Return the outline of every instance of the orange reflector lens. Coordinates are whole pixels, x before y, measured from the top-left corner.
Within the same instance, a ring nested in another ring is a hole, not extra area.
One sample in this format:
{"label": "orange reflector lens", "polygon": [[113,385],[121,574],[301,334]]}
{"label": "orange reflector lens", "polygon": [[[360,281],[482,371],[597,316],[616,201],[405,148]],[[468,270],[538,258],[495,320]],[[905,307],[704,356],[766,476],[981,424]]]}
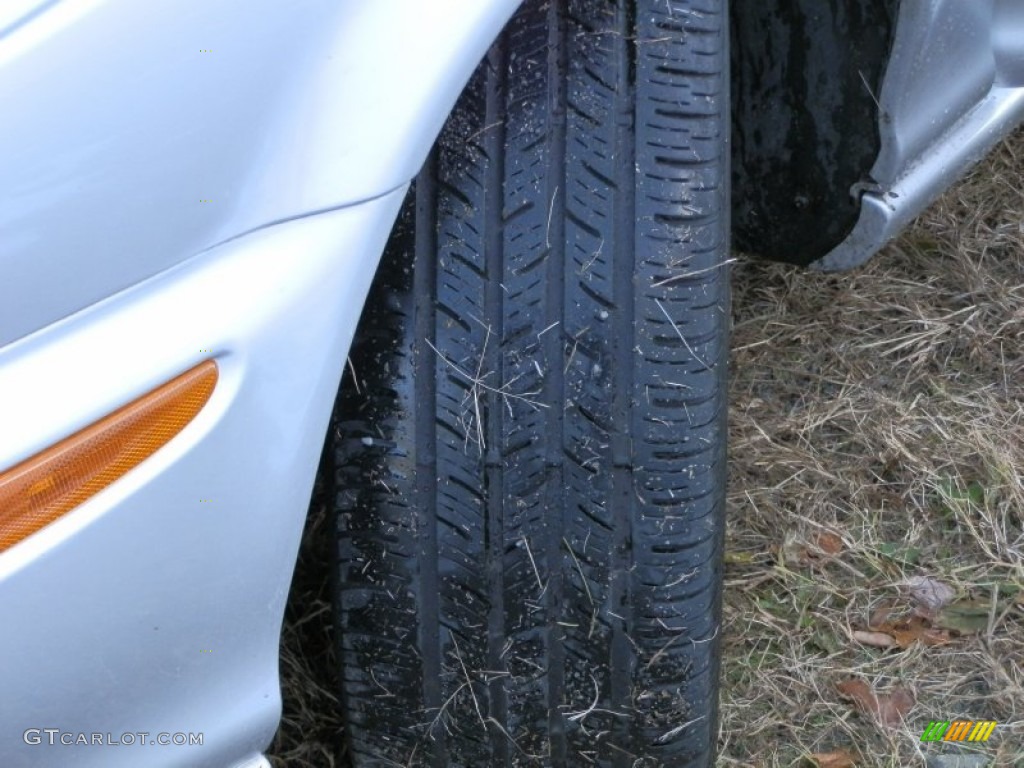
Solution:
{"label": "orange reflector lens", "polygon": [[0,474],[0,553],[47,525],[96,494],[135,467],[172,439],[193,419],[209,400],[218,378],[216,362],[206,361],[97,422]]}

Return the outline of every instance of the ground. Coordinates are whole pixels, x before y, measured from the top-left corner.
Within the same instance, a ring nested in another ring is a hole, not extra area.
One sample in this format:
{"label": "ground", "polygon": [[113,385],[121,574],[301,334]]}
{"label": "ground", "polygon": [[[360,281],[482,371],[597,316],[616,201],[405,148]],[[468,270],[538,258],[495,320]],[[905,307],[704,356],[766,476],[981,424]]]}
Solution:
{"label": "ground", "polygon": [[[824,275],[738,257],[734,272],[729,491],[720,766],[906,767],[953,768],[958,765],[1024,767],[1024,332],[1024,137],[1021,130],[927,211],[906,233],[861,269],[838,275]],[[333,755],[342,730],[334,694],[327,523],[322,492],[316,493],[286,620],[281,660],[285,708],[283,723],[271,752],[276,766],[321,768],[346,764]],[[930,720],[996,720],[990,741],[974,747],[920,742]],[[985,755],[982,763],[952,760],[956,754]]]}

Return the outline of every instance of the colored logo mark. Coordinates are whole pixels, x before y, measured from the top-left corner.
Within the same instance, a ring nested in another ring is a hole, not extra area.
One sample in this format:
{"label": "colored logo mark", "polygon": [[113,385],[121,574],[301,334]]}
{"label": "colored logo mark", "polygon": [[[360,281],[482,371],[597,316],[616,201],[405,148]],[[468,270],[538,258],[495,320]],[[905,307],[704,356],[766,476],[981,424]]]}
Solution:
{"label": "colored logo mark", "polygon": [[921,741],[925,742],[944,741],[964,741],[983,742],[988,740],[997,724],[995,721],[931,721],[921,737]]}

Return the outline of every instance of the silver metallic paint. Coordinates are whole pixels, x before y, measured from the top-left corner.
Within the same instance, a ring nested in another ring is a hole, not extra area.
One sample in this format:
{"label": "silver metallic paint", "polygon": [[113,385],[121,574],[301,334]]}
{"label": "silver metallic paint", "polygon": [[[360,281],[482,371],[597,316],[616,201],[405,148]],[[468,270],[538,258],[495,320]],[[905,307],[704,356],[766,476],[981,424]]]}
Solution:
{"label": "silver metallic paint", "polygon": [[465,82],[519,0],[144,0],[62,0],[0,37],[0,323],[0,347],[229,238],[278,221],[371,199],[405,184],[417,171]]}
{"label": "silver metallic paint", "polygon": [[[381,252],[405,191],[400,189],[376,201],[267,228],[210,251],[0,351],[0,425],[0,467],[4,467],[212,355],[218,362],[221,378],[207,406],[185,430],[146,462],[63,518],[0,555],[0,762],[4,768],[135,768],[140,767],[222,768],[256,756],[271,741],[280,713],[277,660],[281,620],[318,459],[345,358],[374,270],[366,266]],[[58,728],[68,733],[203,732],[204,746],[55,746],[25,744],[21,735],[27,728]]]}
{"label": "silver metallic paint", "polygon": [[[371,280],[403,195],[466,80],[519,0],[298,0],[289,4],[263,0],[65,0],[7,6],[0,22],[0,472],[214,353],[222,378],[208,406],[186,430],[138,468],[58,521],[0,556],[0,767],[140,766],[196,768],[258,765],[281,715],[277,663],[282,614],[322,442],[344,360]],[[90,733],[202,731],[205,746],[75,747],[24,744],[28,727]]]}
{"label": "silver metallic paint", "polygon": [[1024,120],[1024,4],[1019,0],[904,0],[900,9],[892,55],[879,97],[881,149],[862,197],[860,218],[846,240],[811,266],[827,271],[852,268],[862,263],[894,237],[958,177]]}

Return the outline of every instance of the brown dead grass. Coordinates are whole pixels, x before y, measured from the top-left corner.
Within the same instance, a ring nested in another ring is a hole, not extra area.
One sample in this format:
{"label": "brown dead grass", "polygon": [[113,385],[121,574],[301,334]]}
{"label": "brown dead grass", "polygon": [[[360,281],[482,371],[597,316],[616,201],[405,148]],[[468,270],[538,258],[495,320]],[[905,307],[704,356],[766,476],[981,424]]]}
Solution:
{"label": "brown dead grass", "polygon": [[[1009,140],[868,265],[851,273],[825,276],[779,265],[745,261],[735,267],[729,509],[720,767],[812,766],[811,754],[854,756],[856,767],[925,766],[926,757],[971,750],[919,742],[930,719],[992,719],[1000,722],[989,742],[972,750],[989,756],[993,766],[1024,767],[1024,269],[1024,130]],[[281,656],[285,715],[271,752],[276,768],[325,768],[346,763],[335,756],[342,728],[335,695],[333,642],[329,614],[329,532],[321,491],[314,504],[288,609]],[[880,608],[895,616],[914,607],[905,582],[920,576],[952,586],[964,633],[935,627],[945,644],[878,647],[853,640],[874,638]]]}
{"label": "brown dead grass", "polygon": [[[811,754],[850,750],[860,766],[923,766],[927,756],[969,750],[919,742],[930,719],[992,719],[1000,723],[988,744],[974,748],[998,766],[1024,766],[1024,532],[1024,133],[1018,133],[864,268],[842,275],[821,275],[773,264],[743,262],[735,268],[729,511],[721,766],[799,766]],[[900,611],[915,607],[904,582],[916,576],[930,578],[954,588],[953,609],[967,620],[944,644],[880,647],[856,641],[881,605]],[[906,696],[906,705],[889,723],[839,692],[847,681],[858,680],[879,696]],[[831,555],[820,547],[823,531],[838,538]]]}
{"label": "brown dead grass", "polygon": [[280,667],[283,703],[282,723],[268,753],[275,768],[333,768],[347,765],[342,752],[342,723],[337,696],[336,651],[332,619],[331,574],[330,567],[334,560],[330,516],[327,509],[327,487],[325,467],[322,463],[314,491],[287,606],[281,646]]}

